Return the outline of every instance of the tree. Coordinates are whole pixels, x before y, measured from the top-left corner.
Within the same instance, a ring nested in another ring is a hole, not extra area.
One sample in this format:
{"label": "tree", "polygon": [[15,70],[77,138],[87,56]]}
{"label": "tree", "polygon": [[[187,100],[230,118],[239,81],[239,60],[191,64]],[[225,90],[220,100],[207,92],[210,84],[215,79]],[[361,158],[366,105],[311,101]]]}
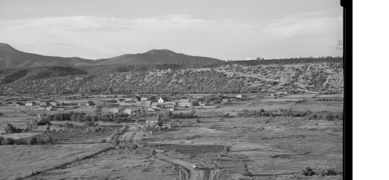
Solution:
{"label": "tree", "polygon": [[113,94],[113,88],[112,87],[108,87],[107,92],[109,94]]}
{"label": "tree", "polygon": [[194,106],[193,107],[193,102],[191,102],[190,105],[189,109],[190,107],[190,114],[193,116],[195,113],[196,112]]}
{"label": "tree", "polygon": [[102,106],[100,105],[96,105],[94,112],[94,114],[99,120],[101,118],[102,114]]}
{"label": "tree", "polygon": [[59,91],[57,87],[54,87],[53,94],[58,95],[59,93]]}

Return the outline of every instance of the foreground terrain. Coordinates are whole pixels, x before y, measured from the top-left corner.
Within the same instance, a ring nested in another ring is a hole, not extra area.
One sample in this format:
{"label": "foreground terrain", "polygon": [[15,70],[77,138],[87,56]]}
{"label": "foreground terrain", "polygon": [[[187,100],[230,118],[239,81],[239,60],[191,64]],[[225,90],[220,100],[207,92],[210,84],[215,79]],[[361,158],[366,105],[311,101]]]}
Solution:
{"label": "foreground terrain", "polygon": [[[332,121],[278,118],[203,118],[199,121],[194,119],[183,120],[191,122],[190,126],[177,126],[172,129],[159,131],[152,134],[145,134],[133,123],[120,135],[122,144],[134,141],[134,136],[140,133],[144,138],[136,150],[125,148],[116,149],[109,143],[101,143],[96,141],[91,143],[66,143],[69,141],[59,141],[53,145],[12,145],[0,146],[3,156],[0,156],[0,161],[9,164],[0,168],[1,179],[21,178],[26,179],[154,179],[186,179],[229,179],[233,178],[260,179],[293,179],[297,178],[328,179],[323,176],[303,176],[301,172],[310,166],[317,173],[323,170],[333,169],[338,174],[331,179],[340,179],[343,167],[342,161],[343,127],[342,121]],[[192,163],[199,163],[200,167],[197,171],[191,168]],[[152,148],[157,150],[156,156],[149,155]],[[229,151],[224,149],[229,146]]]}

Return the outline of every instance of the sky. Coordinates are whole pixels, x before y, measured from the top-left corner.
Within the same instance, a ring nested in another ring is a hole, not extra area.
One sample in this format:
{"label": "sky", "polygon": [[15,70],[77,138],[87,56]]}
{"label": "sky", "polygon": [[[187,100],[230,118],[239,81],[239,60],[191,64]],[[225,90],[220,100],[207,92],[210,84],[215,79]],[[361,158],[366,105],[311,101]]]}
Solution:
{"label": "sky", "polygon": [[109,58],[126,54],[144,53],[152,49],[168,49],[175,52],[191,55],[211,57],[226,60],[237,60],[254,59],[258,57],[267,59],[274,58],[279,58],[333,56],[342,56],[342,52],[336,48],[339,40],[343,40],[343,10],[338,0],[65,0],[0,0],[0,43],[6,43],[21,51],[44,55],[93,59]]}

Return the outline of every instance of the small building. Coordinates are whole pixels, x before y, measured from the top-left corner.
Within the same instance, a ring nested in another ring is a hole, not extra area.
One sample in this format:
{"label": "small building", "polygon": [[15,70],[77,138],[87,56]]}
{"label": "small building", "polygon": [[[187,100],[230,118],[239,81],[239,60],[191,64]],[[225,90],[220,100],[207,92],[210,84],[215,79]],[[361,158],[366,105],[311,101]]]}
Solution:
{"label": "small building", "polygon": [[194,106],[200,106],[200,105],[198,101],[191,101],[191,104]]}
{"label": "small building", "polygon": [[78,106],[86,106],[87,103],[85,102],[80,102],[76,104],[78,104]]}
{"label": "small building", "polygon": [[183,103],[190,103],[191,101],[191,99],[181,99],[180,102]]}
{"label": "small building", "polygon": [[147,111],[150,112],[155,112],[156,110],[152,108],[147,108]]}
{"label": "small building", "polygon": [[38,104],[41,106],[50,106],[50,102],[48,101],[42,101]]}
{"label": "small building", "polygon": [[44,108],[49,111],[54,110],[55,110],[55,108],[51,106],[47,106],[49,107]]}
{"label": "small building", "polygon": [[161,103],[162,104],[166,102],[166,98],[164,98],[160,97],[158,101],[158,103]]}
{"label": "small building", "polygon": [[27,101],[25,105],[26,106],[34,106],[38,104],[33,101]]}
{"label": "small building", "polygon": [[141,101],[141,97],[139,96],[134,96],[134,100],[137,102]]}
{"label": "small building", "polygon": [[52,106],[57,106],[59,104],[57,102],[53,101],[51,101],[50,104]]}
{"label": "small building", "polygon": [[237,100],[244,100],[246,98],[245,95],[237,95],[235,96]]}
{"label": "small building", "polygon": [[230,102],[230,99],[226,98],[223,98],[222,101],[222,103],[226,103]]}
{"label": "small building", "polygon": [[179,103],[178,104],[179,106],[184,107],[189,107],[191,102],[191,100],[189,99],[181,99]]}
{"label": "small building", "polygon": [[117,108],[114,108],[110,109],[110,112],[113,113],[121,113],[124,111],[121,109]]}
{"label": "small building", "polygon": [[169,108],[173,108],[178,106],[176,105],[179,103],[173,102],[166,102],[164,103],[165,107]]}
{"label": "small building", "polygon": [[15,106],[25,106],[25,103],[23,102],[17,102],[16,101]]}
{"label": "small building", "polygon": [[142,99],[141,104],[143,106],[151,107],[151,101],[143,101]]}
{"label": "small building", "polygon": [[224,112],[221,114],[235,117],[239,115],[238,114],[237,112]]}
{"label": "small building", "polygon": [[140,101],[141,100],[142,101],[146,101],[148,99],[145,97],[141,97]]}
{"label": "small building", "polygon": [[156,105],[160,105],[159,104],[158,102],[152,102],[151,104],[151,108],[152,107],[154,108],[158,106]]}

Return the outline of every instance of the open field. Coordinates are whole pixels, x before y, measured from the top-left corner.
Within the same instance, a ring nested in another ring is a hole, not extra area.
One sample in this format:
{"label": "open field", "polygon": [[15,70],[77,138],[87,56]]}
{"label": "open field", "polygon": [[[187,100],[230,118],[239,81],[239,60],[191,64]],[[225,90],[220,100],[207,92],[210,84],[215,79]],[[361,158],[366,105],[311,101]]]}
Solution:
{"label": "open field", "polygon": [[3,164],[0,169],[1,179],[13,179],[19,177],[23,177],[28,175],[34,172],[42,171],[64,163],[74,161],[78,158],[80,158],[95,152],[102,149],[107,148],[107,145],[101,144],[85,145],[79,145],[43,145],[45,146],[35,145],[31,146],[25,145],[3,146],[0,147],[0,151],[2,155],[0,158],[0,160]]}
{"label": "open field", "polygon": [[[303,176],[301,172],[310,166],[317,174],[324,170],[333,170],[338,174],[331,179],[342,179],[343,161],[343,120],[308,120],[304,117],[288,117],[284,116],[270,117],[257,117],[205,118],[201,116],[218,115],[225,113],[237,113],[249,110],[277,111],[281,109],[318,112],[322,111],[343,112],[343,103],[330,101],[326,102],[304,101],[316,98],[318,94],[305,94],[301,95],[291,95],[270,99],[256,97],[241,101],[236,101],[218,105],[211,108],[196,108],[196,115],[201,118],[181,119],[173,119],[180,122],[167,129],[147,129],[144,124],[131,122],[100,122],[94,127],[85,127],[83,122],[73,121],[51,121],[50,132],[42,125],[30,132],[7,134],[1,134],[3,138],[24,139],[31,137],[42,139],[49,137],[53,139],[53,144],[37,145],[12,145],[0,146],[1,157],[0,161],[9,163],[0,169],[0,179],[77,179],[135,179],[144,180],[159,179],[164,180],[177,179],[227,180],[239,177],[249,179],[317,179],[324,180],[330,178],[318,175],[312,176]],[[26,123],[31,119],[40,119],[30,113],[37,112],[26,106],[1,106],[0,110],[4,115],[0,120],[0,132],[3,133],[7,122],[18,128],[26,128]],[[47,114],[72,111],[79,112],[94,113],[94,107],[81,107],[76,109],[61,111],[46,111]],[[174,113],[190,112],[186,107]],[[198,163],[200,168],[194,169],[190,166],[194,163]],[[133,143],[138,145],[136,150],[129,148]],[[119,144],[117,149],[113,142],[116,137]],[[103,108],[103,113],[107,113],[110,108]],[[340,95],[321,96],[326,97],[340,97]],[[157,151],[155,155],[150,155],[153,149]],[[70,122],[75,127],[67,127]]]}

